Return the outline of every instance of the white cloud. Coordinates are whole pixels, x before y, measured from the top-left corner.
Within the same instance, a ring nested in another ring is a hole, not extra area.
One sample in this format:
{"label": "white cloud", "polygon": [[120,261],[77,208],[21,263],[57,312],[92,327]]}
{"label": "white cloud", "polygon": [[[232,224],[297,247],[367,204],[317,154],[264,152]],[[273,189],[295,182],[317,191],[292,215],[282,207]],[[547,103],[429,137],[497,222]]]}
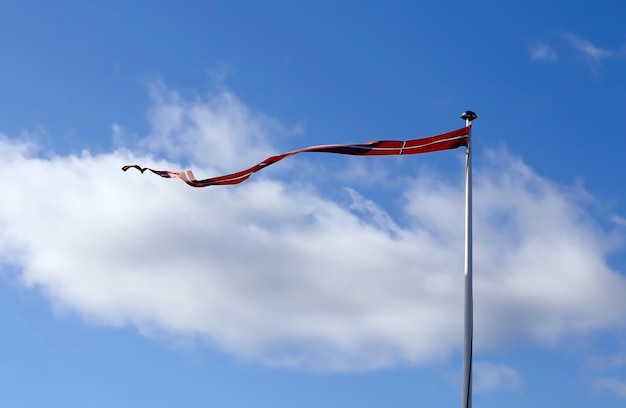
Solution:
{"label": "white cloud", "polygon": [[220,92],[205,99],[186,100],[177,93],[168,89],[162,83],[156,83],[151,88],[151,97],[155,101],[148,113],[154,132],[142,142],[151,153],[159,153],[170,159],[188,161],[199,166],[210,166],[212,170],[219,172],[227,172],[241,169],[233,167],[243,162],[253,164],[268,156],[276,153],[271,144],[271,138],[288,130],[280,123],[262,114],[253,112],[229,91]]}
{"label": "white cloud", "polygon": [[593,70],[598,68],[602,60],[615,55],[615,53],[609,50],[603,49],[596,46],[587,40],[575,35],[567,33],[563,35],[563,38],[575,49],[579,52]]}
{"label": "white cloud", "polygon": [[522,379],[520,374],[515,370],[505,365],[499,364],[495,364],[484,362],[477,362],[473,364],[474,371],[473,384],[473,390],[476,392],[490,392],[498,390],[518,390],[522,385]]}
{"label": "white cloud", "polygon": [[620,226],[626,226],[626,218],[621,217],[616,215],[615,215],[611,217],[611,221]]}
{"label": "white cloud", "polygon": [[598,391],[608,391],[617,395],[623,398],[626,398],[626,382],[615,378],[600,377],[596,378],[593,378],[586,380],[593,390]]}
{"label": "white cloud", "polygon": [[[161,86],[155,93],[150,118],[154,131],[142,144],[148,150],[140,155],[122,149],[98,155],[39,157],[23,143],[0,138],[0,168],[7,177],[0,178],[3,200],[0,210],[0,261],[18,266],[20,282],[45,294],[57,309],[77,314],[94,323],[115,326],[131,325],[146,333],[161,333],[199,338],[240,357],[269,364],[327,370],[368,369],[402,363],[422,364],[448,356],[462,345],[463,181],[452,184],[433,172],[418,178],[404,194],[404,214],[395,218],[373,200],[349,189],[343,203],[331,200],[303,178],[290,183],[260,173],[238,187],[194,189],[177,180],[166,180],[150,174],[122,173],[120,165],[135,162],[160,168],[180,168],[179,159],[197,162],[197,174],[206,176],[252,164],[274,151],[271,136],[286,129],[275,120],[253,112],[228,91],[205,100],[188,101]],[[607,235],[592,224],[572,193],[548,181],[505,152],[497,152],[476,170],[474,196],[476,347],[484,348],[512,341],[558,342],[563,336],[622,326],[626,312],[625,279],[607,266]],[[164,152],[169,161],[153,159],[153,152]]]}
{"label": "white cloud", "polygon": [[586,364],[589,368],[598,369],[618,369],[626,366],[626,353],[622,352],[617,354],[606,357],[594,357],[587,359]]}
{"label": "white cloud", "polygon": [[[501,153],[492,154],[490,172],[477,178],[475,200],[475,262],[483,269],[476,273],[482,275],[475,285],[478,313],[490,317],[479,321],[477,339],[486,342],[513,338],[517,335],[528,336],[540,342],[553,343],[565,332],[584,331],[617,323],[624,303],[617,292],[624,289],[624,278],[610,269],[605,260],[608,252],[613,246],[611,239],[598,229],[577,203],[577,196],[585,198],[587,193],[564,189],[539,176],[521,162]],[[620,307],[619,311],[606,299],[616,299]]]}
{"label": "white cloud", "polygon": [[538,43],[534,45],[530,48],[531,56],[531,60],[546,61],[555,61],[559,58],[556,53],[552,47],[548,44],[544,43]]}

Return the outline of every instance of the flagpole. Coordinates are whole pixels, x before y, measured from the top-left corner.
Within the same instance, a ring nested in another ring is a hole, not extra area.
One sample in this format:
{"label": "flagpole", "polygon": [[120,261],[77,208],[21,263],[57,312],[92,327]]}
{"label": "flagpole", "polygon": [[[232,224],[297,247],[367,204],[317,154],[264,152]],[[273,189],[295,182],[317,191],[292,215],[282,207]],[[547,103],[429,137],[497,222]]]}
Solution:
{"label": "flagpole", "polygon": [[471,127],[472,121],[476,119],[477,115],[471,111],[465,111],[460,117],[466,121],[466,127],[469,127],[466,151],[466,176],[465,180],[466,184],[465,209],[465,251],[464,274],[464,350],[463,373],[463,408],[472,408],[472,362],[473,340],[473,297],[472,274],[472,186]]}

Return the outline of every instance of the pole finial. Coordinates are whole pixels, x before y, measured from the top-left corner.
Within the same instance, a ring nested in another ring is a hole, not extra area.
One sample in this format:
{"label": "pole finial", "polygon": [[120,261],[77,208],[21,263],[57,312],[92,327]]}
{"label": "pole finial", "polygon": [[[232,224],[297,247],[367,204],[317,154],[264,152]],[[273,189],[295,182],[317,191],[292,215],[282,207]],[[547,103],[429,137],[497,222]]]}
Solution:
{"label": "pole finial", "polygon": [[478,118],[477,114],[472,111],[466,111],[462,113],[461,118],[467,122],[471,123],[474,120]]}

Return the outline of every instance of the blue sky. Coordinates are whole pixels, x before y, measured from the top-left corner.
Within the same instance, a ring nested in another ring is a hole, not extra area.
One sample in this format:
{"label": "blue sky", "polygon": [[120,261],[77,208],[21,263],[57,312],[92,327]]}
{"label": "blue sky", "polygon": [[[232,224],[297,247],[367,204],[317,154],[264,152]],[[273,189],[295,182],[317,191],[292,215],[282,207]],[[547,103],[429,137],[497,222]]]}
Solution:
{"label": "blue sky", "polygon": [[459,114],[468,108],[478,113],[473,132],[474,163],[475,407],[623,406],[626,401],[626,194],[623,186],[624,116],[626,109],[626,12],[621,1],[485,2],[210,2],[56,2],[54,6],[33,2],[4,1],[0,8],[0,158],[2,198],[0,208],[0,321],[4,324],[0,357],[0,402],[5,406],[303,407],[458,406],[461,402],[464,153],[462,149],[408,157],[351,157],[313,154],[294,156],[257,174],[240,186],[193,189],[181,182],[119,169],[130,162],[171,170],[191,169],[202,178],[247,168],[270,155],[310,145],[426,137],[463,127]]}

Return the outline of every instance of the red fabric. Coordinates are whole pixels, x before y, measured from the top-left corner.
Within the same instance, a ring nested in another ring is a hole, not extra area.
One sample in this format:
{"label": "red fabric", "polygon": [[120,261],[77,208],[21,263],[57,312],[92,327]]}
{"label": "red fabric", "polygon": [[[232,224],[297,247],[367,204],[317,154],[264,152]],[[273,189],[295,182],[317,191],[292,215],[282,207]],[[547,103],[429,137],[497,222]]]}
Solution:
{"label": "red fabric", "polygon": [[137,168],[142,173],[147,170],[165,178],[179,178],[189,185],[195,187],[205,187],[215,185],[227,185],[238,184],[246,180],[254,173],[289,156],[299,153],[311,152],[371,156],[396,155],[403,155],[424,153],[452,149],[463,146],[467,146],[469,127],[464,127],[457,130],[443,134],[426,138],[403,141],[375,141],[362,144],[344,144],[313,146],[270,157],[250,168],[236,173],[201,180],[197,180],[191,170],[177,172],[165,170],[156,170],[135,165],[127,165],[122,167],[123,172],[131,168]]}

